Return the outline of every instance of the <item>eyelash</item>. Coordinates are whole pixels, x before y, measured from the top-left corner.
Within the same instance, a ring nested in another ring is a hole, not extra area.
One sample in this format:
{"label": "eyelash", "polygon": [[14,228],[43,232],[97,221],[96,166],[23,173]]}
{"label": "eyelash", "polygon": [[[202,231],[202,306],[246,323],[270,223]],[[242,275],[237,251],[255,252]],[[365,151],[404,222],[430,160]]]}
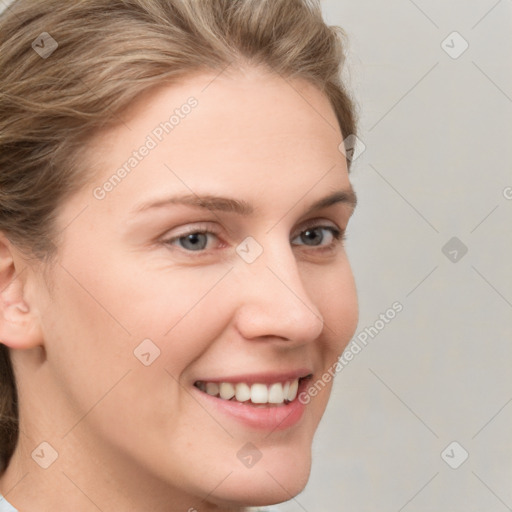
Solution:
{"label": "eyelash", "polygon": [[[323,229],[328,231],[333,235],[333,240],[329,245],[309,246],[305,244],[296,244],[301,246],[308,247],[317,252],[332,251],[337,246],[342,244],[346,239],[346,235],[345,231],[332,226],[322,225],[312,225],[306,227],[296,236],[293,239],[310,230]],[[195,226],[195,227],[185,232],[168,239],[164,239],[162,243],[167,246],[175,246],[179,240],[193,234],[213,235],[219,239],[219,233],[214,230]],[[186,255],[199,256],[204,255],[210,251],[207,249],[203,249],[195,251],[186,249],[178,246],[179,249],[188,254]]]}

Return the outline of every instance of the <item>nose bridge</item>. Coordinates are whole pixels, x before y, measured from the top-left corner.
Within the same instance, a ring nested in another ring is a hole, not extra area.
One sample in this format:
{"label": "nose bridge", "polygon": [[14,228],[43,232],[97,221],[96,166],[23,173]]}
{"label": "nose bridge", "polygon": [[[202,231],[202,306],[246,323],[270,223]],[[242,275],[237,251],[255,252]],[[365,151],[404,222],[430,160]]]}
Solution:
{"label": "nose bridge", "polygon": [[243,304],[238,316],[239,323],[238,327],[247,338],[252,338],[264,336],[274,336],[300,342],[312,341],[319,336],[323,328],[323,319],[319,310],[308,294],[303,282],[299,267],[290,244],[269,237],[265,246],[261,247],[259,256],[250,263],[243,261],[239,262],[243,276],[242,281],[243,293]]}

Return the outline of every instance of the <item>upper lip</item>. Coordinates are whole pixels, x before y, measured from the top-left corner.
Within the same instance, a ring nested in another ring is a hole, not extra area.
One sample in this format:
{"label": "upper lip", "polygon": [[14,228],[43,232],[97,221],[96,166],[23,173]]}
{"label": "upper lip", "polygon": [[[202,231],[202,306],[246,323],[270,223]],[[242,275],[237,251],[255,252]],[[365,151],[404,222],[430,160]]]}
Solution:
{"label": "upper lip", "polygon": [[219,377],[213,377],[197,379],[195,382],[234,383],[241,383],[252,384],[257,383],[268,384],[280,382],[285,382],[310,376],[314,372],[306,367],[294,370],[259,373],[243,374]]}

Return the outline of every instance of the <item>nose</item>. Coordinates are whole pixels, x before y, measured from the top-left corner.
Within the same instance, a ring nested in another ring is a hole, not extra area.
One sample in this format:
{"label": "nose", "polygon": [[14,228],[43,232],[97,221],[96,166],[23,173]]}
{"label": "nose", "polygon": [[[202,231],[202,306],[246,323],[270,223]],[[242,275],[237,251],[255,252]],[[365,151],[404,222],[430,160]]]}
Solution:
{"label": "nose", "polygon": [[272,339],[300,345],[316,340],[320,335],[324,327],[324,320],[319,310],[305,289],[297,261],[289,244],[282,244],[278,247],[268,244],[259,258],[251,264],[239,261],[236,270],[240,286],[237,288],[238,306],[235,321],[238,330],[245,339]]}

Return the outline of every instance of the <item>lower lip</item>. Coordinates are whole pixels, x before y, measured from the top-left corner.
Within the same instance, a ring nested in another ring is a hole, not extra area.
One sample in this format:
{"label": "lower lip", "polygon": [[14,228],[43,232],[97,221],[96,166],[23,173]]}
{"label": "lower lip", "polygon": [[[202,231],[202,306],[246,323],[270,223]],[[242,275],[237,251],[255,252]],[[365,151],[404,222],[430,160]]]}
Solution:
{"label": "lower lip", "polygon": [[288,429],[299,423],[303,416],[306,406],[298,400],[299,393],[305,388],[306,380],[300,382],[297,396],[293,401],[285,405],[273,406],[266,407],[250,405],[235,401],[223,399],[209,395],[201,391],[194,386],[193,389],[200,398],[216,408],[224,414],[229,416],[251,428],[270,431],[278,431]]}

